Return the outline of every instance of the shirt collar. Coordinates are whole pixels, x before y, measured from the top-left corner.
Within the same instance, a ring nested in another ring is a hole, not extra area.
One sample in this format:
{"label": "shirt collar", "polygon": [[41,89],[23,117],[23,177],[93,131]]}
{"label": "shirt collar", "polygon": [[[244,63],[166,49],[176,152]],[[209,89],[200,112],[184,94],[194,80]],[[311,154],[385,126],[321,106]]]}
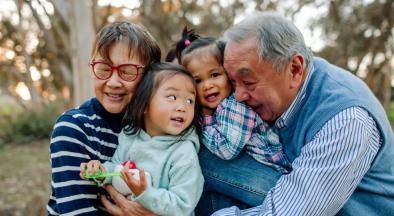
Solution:
{"label": "shirt collar", "polygon": [[291,119],[297,112],[301,106],[304,101],[305,96],[306,92],[306,88],[314,71],[314,67],[313,64],[300,90],[297,94],[295,99],[291,104],[289,108],[276,120],[275,125],[278,128],[282,128],[286,126],[287,126],[289,119]]}

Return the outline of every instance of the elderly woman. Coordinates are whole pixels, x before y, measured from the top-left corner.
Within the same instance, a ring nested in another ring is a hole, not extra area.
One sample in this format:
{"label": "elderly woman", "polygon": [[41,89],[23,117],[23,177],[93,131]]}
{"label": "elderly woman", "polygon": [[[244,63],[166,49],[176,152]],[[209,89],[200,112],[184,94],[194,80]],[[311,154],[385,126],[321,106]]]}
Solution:
{"label": "elderly woman", "polygon": [[124,210],[134,211],[138,214],[146,215],[150,213],[137,203],[127,200],[110,187],[108,191],[118,205],[109,202],[107,198],[99,198],[100,188],[92,181],[86,181],[79,178],[79,165],[90,160],[99,160],[103,162],[111,158],[118,144],[118,134],[121,130],[121,123],[125,108],[133,96],[135,88],[142,76],[144,66],[150,63],[160,61],[161,53],[160,49],[156,42],[146,29],[142,26],[126,22],[115,22],[104,27],[97,35],[93,47],[90,64],[92,69],[92,76],[94,80],[95,97],[87,101],[78,107],[70,110],[61,115],[55,124],[51,139],[50,152],[52,171],[52,192],[47,207],[48,215],[76,215],[80,214],[87,215],[97,215],[108,214],[102,204],[102,200],[111,214],[125,214]]}

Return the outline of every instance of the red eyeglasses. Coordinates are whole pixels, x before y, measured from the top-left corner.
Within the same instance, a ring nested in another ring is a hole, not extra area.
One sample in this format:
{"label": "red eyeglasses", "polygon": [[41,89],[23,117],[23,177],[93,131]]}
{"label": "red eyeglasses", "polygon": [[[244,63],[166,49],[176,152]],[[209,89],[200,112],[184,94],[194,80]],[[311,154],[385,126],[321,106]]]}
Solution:
{"label": "red eyeglasses", "polygon": [[117,66],[113,66],[107,63],[100,61],[95,61],[90,63],[91,66],[94,74],[98,79],[105,80],[110,78],[115,70],[119,73],[118,74],[122,80],[130,82],[136,80],[137,77],[140,72],[140,69],[144,68],[145,66],[133,64],[122,64]]}

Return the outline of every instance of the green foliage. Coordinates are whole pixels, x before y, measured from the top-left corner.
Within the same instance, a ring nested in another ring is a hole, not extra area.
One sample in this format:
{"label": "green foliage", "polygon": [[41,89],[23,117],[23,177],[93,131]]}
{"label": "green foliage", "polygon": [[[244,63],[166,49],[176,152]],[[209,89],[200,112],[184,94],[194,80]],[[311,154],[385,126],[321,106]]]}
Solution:
{"label": "green foliage", "polygon": [[10,106],[6,108],[0,109],[0,142],[6,143],[10,142],[19,143],[30,143],[35,140],[49,138],[54,124],[61,111],[59,110],[63,109],[63,105],[53,102],[37,107],[32,106],[22,107],[15,105]]}

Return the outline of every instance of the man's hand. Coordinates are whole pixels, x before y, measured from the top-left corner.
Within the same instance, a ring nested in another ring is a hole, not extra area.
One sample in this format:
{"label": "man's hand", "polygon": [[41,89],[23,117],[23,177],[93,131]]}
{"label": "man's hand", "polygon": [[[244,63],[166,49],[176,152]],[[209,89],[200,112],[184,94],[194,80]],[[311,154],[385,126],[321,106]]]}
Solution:
{"label": "man's hand", "polygon": [[112,185],[106,185],[105,188],[110,195],[112,199],[116,204],[114,204],[110,201],[103,195],[101,195],[101,200],[103,204],[107,209],[110,214],[117,216],[123,215],[128,216],[152,216],[156,215],[137,202],[128,199],[114,189]]}

